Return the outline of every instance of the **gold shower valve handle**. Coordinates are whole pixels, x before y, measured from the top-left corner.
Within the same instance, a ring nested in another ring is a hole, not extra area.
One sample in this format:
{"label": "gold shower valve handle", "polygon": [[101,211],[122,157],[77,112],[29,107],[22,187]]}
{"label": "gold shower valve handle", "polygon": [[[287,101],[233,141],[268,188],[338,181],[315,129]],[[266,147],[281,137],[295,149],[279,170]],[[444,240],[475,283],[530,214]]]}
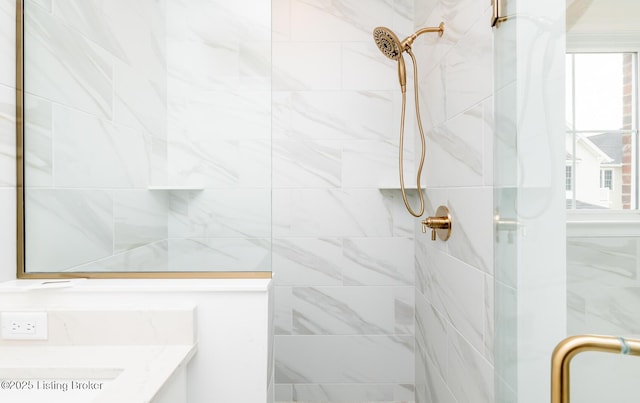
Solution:
{"label": "gold shower valve handle", "polygon": [[422,221],[422,232],[426,234],[426,229],[427,227],[432,229],[431,236],[431,240],[434,241],[436,240],[436,234],[441,240],[445,241],[449,239],[451,233],[451,229],[452,225],[451,218],[449,210],[446,206],[439,206],[436,212],[436,216],[431,216]]}

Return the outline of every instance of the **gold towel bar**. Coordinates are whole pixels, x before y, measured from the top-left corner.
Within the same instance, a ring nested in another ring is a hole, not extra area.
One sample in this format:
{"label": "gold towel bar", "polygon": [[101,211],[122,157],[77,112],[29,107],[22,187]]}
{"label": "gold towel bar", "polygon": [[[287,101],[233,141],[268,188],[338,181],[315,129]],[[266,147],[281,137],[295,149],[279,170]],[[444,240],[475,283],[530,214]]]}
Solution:
{"label": "gold towel bar", "polygon": [[569,367],[571,359],[579,353],[589,351],[596,351],[625,354],[629,355],[640,356],[640,340],[632,339],[625,339],[621,337],[592,335],[579,335],[569,337],[561,341],[554,350],[552,357],[551,380],[551,403],[570,403],[570,391],[569,393],[570,380]]}

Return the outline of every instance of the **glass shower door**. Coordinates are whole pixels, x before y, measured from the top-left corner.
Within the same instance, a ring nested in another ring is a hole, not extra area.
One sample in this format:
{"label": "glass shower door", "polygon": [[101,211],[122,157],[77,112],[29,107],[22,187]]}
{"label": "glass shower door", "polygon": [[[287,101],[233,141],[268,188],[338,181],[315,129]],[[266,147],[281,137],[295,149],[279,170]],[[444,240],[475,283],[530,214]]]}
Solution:
{"label": "glass shower door", "polygon": [[[496,140],[494,145],[496,226],[494,243],[496,258],[495,309],[496,402],[549,402],[549,376],[552,350],[564,337],[577,334],[599,334],[640,338],[640,217],[638,213],[637,134],[638,53],[640,49],[640,4],[633,0],[569,0],[565,2],[514,0],[507,3],[509,19],[495,31],[496,89]],[[640,397],[637,381],[640,375],[640,358],[599,353],[585,353],[574,357],[571,366],[571,403],[636,402]]]}

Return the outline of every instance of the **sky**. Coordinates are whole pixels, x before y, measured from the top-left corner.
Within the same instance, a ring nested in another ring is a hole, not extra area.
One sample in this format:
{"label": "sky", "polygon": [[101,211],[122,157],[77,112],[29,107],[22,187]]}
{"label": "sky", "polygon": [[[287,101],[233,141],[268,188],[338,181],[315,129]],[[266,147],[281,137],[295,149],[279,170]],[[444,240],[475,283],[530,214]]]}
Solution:
{"label": "sky", "polygon": [[583,54],[567,55],[566,66],[566,81],[567,85],[566,100],[566,118],[569,129],[572,121],[571,100],[572,67],[575,81],[576,114],[576,130],[613,130],[620,129],[622,125],[623,92],[622,77],[622,54]]}

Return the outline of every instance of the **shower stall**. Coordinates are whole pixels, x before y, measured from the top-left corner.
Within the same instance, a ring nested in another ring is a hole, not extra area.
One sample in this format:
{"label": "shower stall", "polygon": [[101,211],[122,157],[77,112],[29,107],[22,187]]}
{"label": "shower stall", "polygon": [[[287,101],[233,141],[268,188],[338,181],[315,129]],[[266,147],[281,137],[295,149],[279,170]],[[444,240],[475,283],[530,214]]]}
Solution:
{"label": "shower stall", "polygon": [[[551,354],[556,344],[571,333],[601,333],[630,337],[640,334],[638,278],[640,249],[637,211],[567,212],[567,195],[577,207],[578,170],[587,159],[575,159],[588,136],[567,125],[565,84],[569,53],[614,52],[629,54],[631,111],[636,114],[637,56],[640,44],[631,33],[637,24],[620,18],[640,14],[633,0],[607,7],[627,33],[581,31],[589,13],[605,15],[599,1],[503,0],[499,27],[491,28],[493,9],[489,1],[348,0],[196,1],[142,1],[127,13],[109,11],[117,2],[81,1],[33,1],[32,34],[49,25],[63,38],[54,47],[41,49],[53,59],[83,46],[94,56],[93,63],[79,63],[81,74],[66,74],[75,66],[59,62],[56,69],[88,96],[100,102],[57,99],[46,93],[31,93],[27,102],[36,136],[28,156],[36,169],[30,178],[44,210],[59,202],[95,199],[99,204],[87,210],[105,229],[87,238],[81,225],[93,222],[68,219],[81,210],[72,206],[42,213],[51,223],[63,222],[84,245],[79,253],[60,239],[34,239],[51,250],[65,268],[155,271],[179,269],[274,272],[274,377],[275,401],[536,403],[549,401]],[[594,355],[574,360],[575,398],[579,401],[635,401],[632,389],[640,359]],[[420,201],[414,188],[403,197],[398,179],[399,130],[403,108],[423,111],[424,128],[407,119],[404,160],[407,173],[420,165],[421,130],[425,136],[424,174],[415,185],[423,190],[425,215],[435,215],[439,205],[447,206],[456,225],[447,243],[424,236],[421,224],[404,209]],[[421,69],[417,74],[385,59],[370,37],[375,26],[388,26],[402,36],[445,22],[444,35],[422,35],[410,44]],[[103,190],[86,180],[95,138],[114,150],[99,158],[126,161],[125,168],[143,165],[145,170],[108,171],[102,178]],[[614,196],[615,158],[600,149],[595,197]],[[14,85],[0,74],[0,142],[14,137],[6,109],[13,113]],[[74,144],[50,138],[57,128],[85,132],[86,155],[74,162]],[[636,117],[630,125],[614,128],[630,140],[624,149],[637,160]],[[397,79],[419,84],[419,95],[403,102]],[[0,18],[12,22],[15,1],[0,0]],[[158,39],[157,46],[130,51],[144,35]],[[0,192],[13,205],[14,178],[0,177],[10,191]],[[34,257],[38,271],[49,271],[51,260]],[[629,203],[637,205],[637,180],[631,180]],[[44,187],[54,184],[72,196],[57,197]],[[143,57],[145,72],[130,68],[129,61]],[[106,21],[127,29],[115,39]],[[152,17],[135,22],[143,8],[152,9]],[[65,181],[53,180],[65,170],[77,175]],[[13,41],[0,27],[4,46]],[[604,393],[602,384],[620,382]],[[167,9],[178,20],[164,20]],[[171,120],[155,119],[169,113]]]}

